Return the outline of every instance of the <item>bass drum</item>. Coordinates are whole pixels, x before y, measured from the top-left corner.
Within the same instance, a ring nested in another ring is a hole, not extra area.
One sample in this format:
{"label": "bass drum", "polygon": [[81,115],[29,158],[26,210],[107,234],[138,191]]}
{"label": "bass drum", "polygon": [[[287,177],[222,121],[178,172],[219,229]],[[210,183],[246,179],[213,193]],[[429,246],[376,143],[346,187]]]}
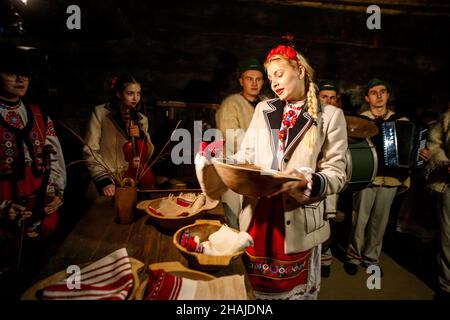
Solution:
{"label": "bass drum", "polygon": [[363,140],[348,139],[348,149],[346,153],[346,164],[347,184],[344,190],[346,192],[353,192],[362,190],[370,184],[376,177],[378,165],[378,159],[376,149],[369,137]]}

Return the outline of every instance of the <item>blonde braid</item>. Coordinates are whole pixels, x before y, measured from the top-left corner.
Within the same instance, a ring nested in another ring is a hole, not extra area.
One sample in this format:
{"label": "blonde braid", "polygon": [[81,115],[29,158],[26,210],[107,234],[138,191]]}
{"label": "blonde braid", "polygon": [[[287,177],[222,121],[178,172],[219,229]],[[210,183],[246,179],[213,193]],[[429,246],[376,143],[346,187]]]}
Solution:
{"label": "blonde braid", "polygon": [[308,113],[312,116],[313,120],[313,124],[309,129],[307,133],[307,138],[308,138],[307,142],[308,148],[309,149],[311,153],[316,142],[317,136],[317,129],[318,107],[318,103],[316,94],[315,85],[312,81],[309,81],[309,88],[307,94],[307,101],[306,101],[308,109]]}

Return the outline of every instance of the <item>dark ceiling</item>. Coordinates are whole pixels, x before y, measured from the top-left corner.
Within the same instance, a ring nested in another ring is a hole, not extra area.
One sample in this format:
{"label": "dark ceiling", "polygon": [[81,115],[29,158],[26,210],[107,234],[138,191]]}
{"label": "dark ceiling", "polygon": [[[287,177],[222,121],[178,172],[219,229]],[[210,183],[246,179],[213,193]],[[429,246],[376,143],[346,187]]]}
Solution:
{"label": "dark ceiling", "polygon": [[[411,103],[422,104],[442,103],[449,86],[448,46],[450,19],[450,2],[441,0],[380,0],[376,1],[332,0],[311,1],[273,0],[156,1],[133,0],[126,1],[110,0],[83,1],[63,0],[29,0],[25,6],[18,0],[3,0],[0,23],[7,24],[6,12],[12,2],[23,20],[26,33],[22,35],[12,35],[4,31],[0,38],[31,44],[44,48],[51,54],[54,75],[70,74],[68,81],[81,82],[89,76],[92,88],[87,85],[83,88],[85,103],[101,100],[104,94],[99,88],[115,71],[128,70],[140,74],[159,99],[182,99],[182,91],[192,79],[209,80],[213,78],[221,58],[230,54],[239,60],[249,57],[256,57],[262,60],[269,49],[288,31],[295,35],[297,47],[310,59],[319,77],[338,79],[341,85],[351,89],[363,85],[370,77],[377,76],[389,80],[397,90],[397,101],[405,106]],[[376,3],[381,9],[381,30],[369,30],[366,25],[367,7]],[[66,28],[67,6],[77,4],[81,10],[81,30],[70,30]],[[79,99],[80,94],[71,93],[62,84],[58,90],[71,99]]]}

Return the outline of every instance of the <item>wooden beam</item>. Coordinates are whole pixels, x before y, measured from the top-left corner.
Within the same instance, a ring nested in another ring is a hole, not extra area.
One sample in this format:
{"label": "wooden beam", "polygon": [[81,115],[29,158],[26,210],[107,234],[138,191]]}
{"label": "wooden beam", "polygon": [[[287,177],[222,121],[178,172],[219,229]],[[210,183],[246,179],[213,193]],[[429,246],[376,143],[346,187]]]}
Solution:
{"label": "wooden beam", "polygon": [[[260,2],[266,4],[285,6],[305,7],[307,8],[328,9],[342,11],[366,12],[367,7],[374,4],[378,5],[381,9],[382,14],[393,15],[402,15],[404,14],[420,16],[437,16],[450,17],[450,5],[448,2],[444,3],[444,1],[431,1],[409,0],[400,1],[398,0],[377,0],[377,3],[367,1],[347,0],[312,0],[308,1],[288,0],[258,0],[255,2]],[[235,0],[238,2],[248,2],[245,0]]]}

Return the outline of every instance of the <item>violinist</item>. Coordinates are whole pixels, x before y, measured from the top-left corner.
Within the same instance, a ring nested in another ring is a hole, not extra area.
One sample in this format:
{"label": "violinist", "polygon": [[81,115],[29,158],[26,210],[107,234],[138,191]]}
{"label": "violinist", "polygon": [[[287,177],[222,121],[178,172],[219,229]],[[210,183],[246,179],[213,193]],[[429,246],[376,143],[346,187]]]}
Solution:
{"label": "violinist", "polygon": [[[137,111],[141,100],[141,85],[132,74],[126,73],[113,78],[111,85],[111,98],[104,104],[96,106],[88,125],[85,139],[84,156],[95,185],[101,195],[112,197],[115,193],[115,188],[132,168],[139,166],[144,166],[153,153],[154,148],[148,132],[148,117]],[[136,180],[144,174],[153,176],[150,170],[144,169],[130,177]],[[140,148],[132,148],[136,145]]]}
{"label": "violinist", "polygon": [[[59,220],[57,210],[61,205],[66,182],[66,175],[65,164],[60,143],[55,131],[52,120],[47,116],[39,106],[28,103],[25,97],[31,80],[32,73],[31,54],[28,49],[3,44],[0,50],[0,220],[0,264],[7,263],[11,253],[5,244],[19,235],[22,239],[25,234],[30,238],[41,236],[48,236],[56,231]],[[25,227],[19,233],[17,226],[23,223]]]}

